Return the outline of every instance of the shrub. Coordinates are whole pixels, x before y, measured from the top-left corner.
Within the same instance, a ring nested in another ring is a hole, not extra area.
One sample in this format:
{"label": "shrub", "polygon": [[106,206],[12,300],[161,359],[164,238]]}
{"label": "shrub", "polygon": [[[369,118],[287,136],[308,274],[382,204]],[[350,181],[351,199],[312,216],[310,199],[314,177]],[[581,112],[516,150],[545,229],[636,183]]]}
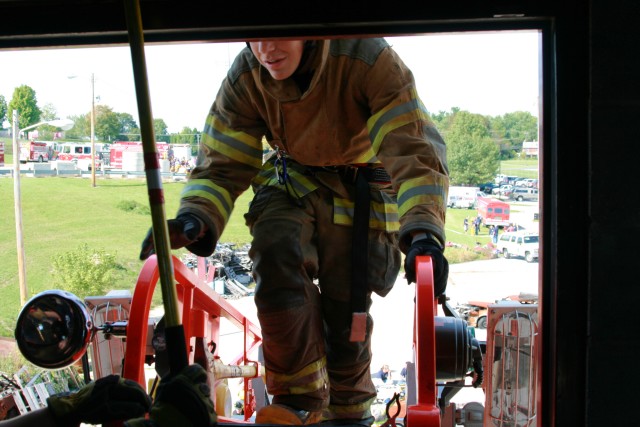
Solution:
{"label": "shrub", "polygon": [[115,273],[122,268],[116,261],[115,255],[109,254],[102,250],[90,249],[87,244],[82,244],[77,249],[54,256],[52,260],[53,270],[53,288],[63,289],[72,293],[82,299],[87,296],[102,295],[111,290]]}
{"label": "shrub", "polygon": [[150,215],[150,210],[149,206],[145,205],[133,200],[124,200],[117,203],[117,208],[123,211],[128,212],[134,213],[142,215]]}

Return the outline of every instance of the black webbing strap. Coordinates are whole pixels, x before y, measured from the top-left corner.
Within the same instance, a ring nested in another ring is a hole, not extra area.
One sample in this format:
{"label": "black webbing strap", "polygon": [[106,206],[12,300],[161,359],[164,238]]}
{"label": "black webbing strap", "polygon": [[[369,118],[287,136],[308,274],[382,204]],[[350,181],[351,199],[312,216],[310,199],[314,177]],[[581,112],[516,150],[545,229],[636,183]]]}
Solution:
{"label": "black webbing strap", "polygon": [[366,334],[366,323],[367,317],[366,313],[367,291],[368,257],[368,240],[370,205],[370,192],[369,185],[365,176],[361,173],[356,173],[355,188],[354,213],[352,235],[351,307],[352,311],[352,320],[350,337],[350,341],[355,342],[364,341]]}

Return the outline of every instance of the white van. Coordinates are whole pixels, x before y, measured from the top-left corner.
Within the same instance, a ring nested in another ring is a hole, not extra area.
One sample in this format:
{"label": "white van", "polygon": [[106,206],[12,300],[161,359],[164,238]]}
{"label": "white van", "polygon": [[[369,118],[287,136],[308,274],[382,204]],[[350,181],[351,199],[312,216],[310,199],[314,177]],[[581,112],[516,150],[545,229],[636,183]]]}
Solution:
{"label": "white van", "polygon": [[528,262],[533,262],[538,260],[539,244],[539,237],[538,233],[528,233],[520,231],[518,232],[506,232],[501,235],[498,240],[497,247],[500,252],[507,259],[514,256],[523,257]]}

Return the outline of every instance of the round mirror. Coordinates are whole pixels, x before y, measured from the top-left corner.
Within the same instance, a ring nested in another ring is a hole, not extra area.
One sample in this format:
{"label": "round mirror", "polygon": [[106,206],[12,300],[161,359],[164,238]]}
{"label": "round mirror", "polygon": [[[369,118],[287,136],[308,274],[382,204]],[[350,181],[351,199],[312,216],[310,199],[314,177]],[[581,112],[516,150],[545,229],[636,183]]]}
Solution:
{"label": "round mirror", "polygon": [[19,315],[15,331],[15,337],[20,351],[27,360],[37,366],[48,369],[57,369],[66,367],[78,361],[83,355],[92,337],[93,329],[91,317],[84,303],[74,295],[68,292],[59,290],[49,290],[36,295],[25,304]]}

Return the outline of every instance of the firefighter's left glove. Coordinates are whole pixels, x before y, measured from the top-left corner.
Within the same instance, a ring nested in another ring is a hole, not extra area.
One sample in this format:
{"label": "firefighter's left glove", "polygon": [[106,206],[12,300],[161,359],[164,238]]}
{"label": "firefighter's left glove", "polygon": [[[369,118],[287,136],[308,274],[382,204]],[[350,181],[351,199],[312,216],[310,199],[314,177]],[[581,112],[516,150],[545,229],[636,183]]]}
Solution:
{"label": "firefighter's left glove", "polygon": [[135,419],[125,422],[125,427],[210,427],[216,424],[217,418],[210,395],[210,389],[207,383],[207,373],[199,364],[191,364],[176,375],[170,375],[162,379],[157,392],[156,397],[150,412],[148,419],[142,418]]}
{"label": "firefighter's left glove", "polygon": [[78,426],[82,423],[93,424],[101,424],[117,420],[124,420],[141,416],[148,411],[151,406],[151,399],[141,386],[137,382],[114,375],[109,375],[92,382],[84,386],[78,391],[74,393],[67,393],[50,396],[47,400],[48,407],[55,419],[56,425],[63,427]]}
{"label": "firefighter's left glove", "polygon": [[434,281],[434,297],[438,297],[444,293],[446,289],[448,279],[449,267],[447,259],[444,257],[443,250],[439,243],[433,237],[427,237],[413,242],[407,252],[404,266],[406,278],[409,284],[416,282],[416,256],[428,255],[432,258]]}
{"label": "firefighter's left glove", "polygon": [[[186,247],[198,256],[209,256],[210,252],[206,254],[195,245],[198,239],[204,235],[206,227],[201,219],[191,213],[184,213],[179,215],[175,218],[167,221],[171,249],[177,249]],[[155,253],[155,249],[153,235],[153,229],[150,228],[142,244],[140,255],[140,260],[144,260]]]}

